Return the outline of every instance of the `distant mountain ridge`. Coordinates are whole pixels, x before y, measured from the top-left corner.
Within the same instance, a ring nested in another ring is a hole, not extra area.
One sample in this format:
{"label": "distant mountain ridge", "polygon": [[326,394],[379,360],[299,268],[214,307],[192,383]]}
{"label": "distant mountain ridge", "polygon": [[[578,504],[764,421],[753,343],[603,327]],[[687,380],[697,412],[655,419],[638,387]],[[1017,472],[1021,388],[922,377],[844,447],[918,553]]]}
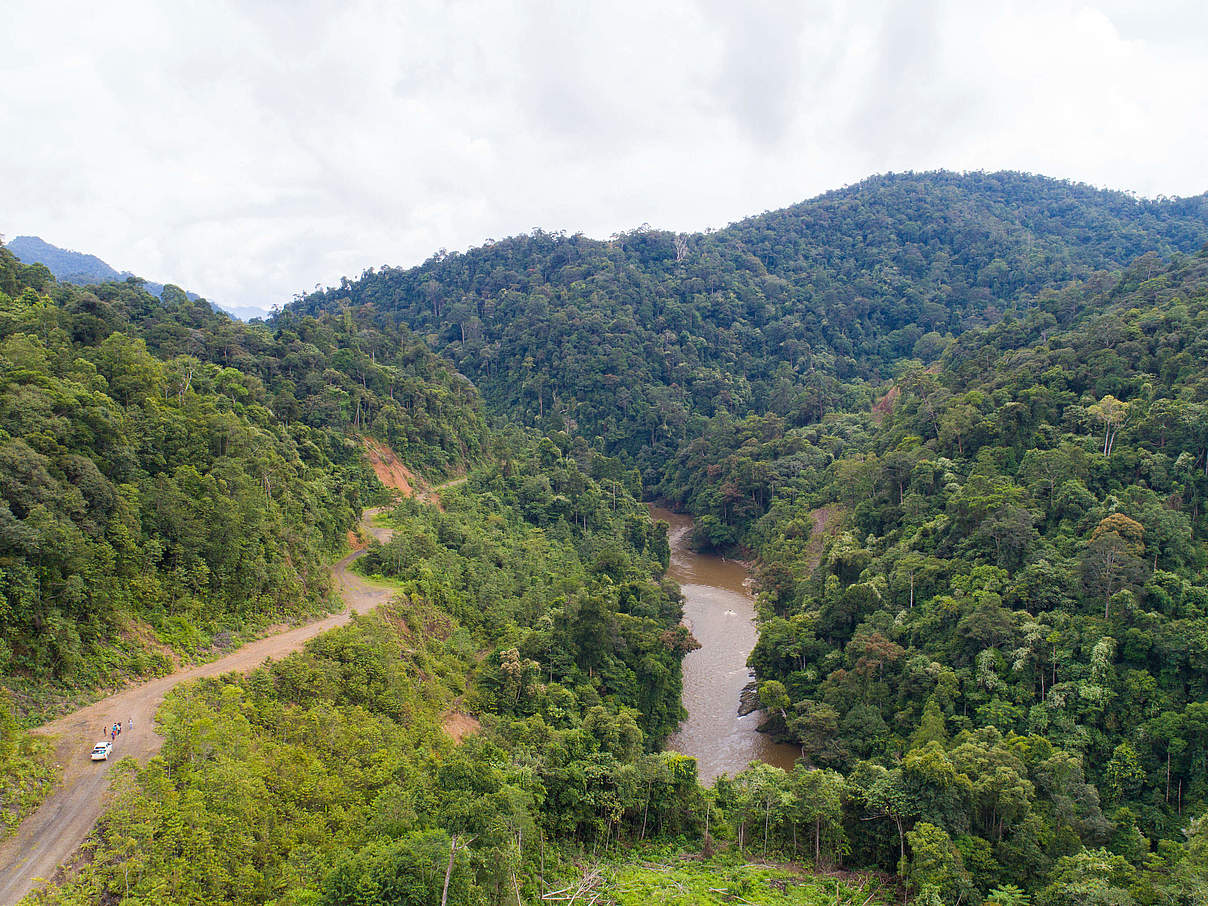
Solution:
{"label": "distant mountain ridge", "polygon": [[53,245],[36,236],[19,236],[5,246],[24,263],[42,263],[61,281],[81,284],[123,280],[134,275],[128,272],[119,272],[94,255],[63,249]]}
{"label": "distant mountain ridge", "polygon": [[[25,264],[40,263],[47,267],[58,281],[82,285],[110,282],[119,282],[138,276],[129,271],[118,271],[100,258],[94,255],[58,247],[36,236],[18,236],[4,246]],[[243,307],[225,308],[209,301],[213,309],[244,320],[263,316],[259,310]],[[165,284],[143,279],[143,284],[147,291],[158,298],[162,297]],[[202,298],[198,293],[185,291],[188,298],[195,301]]]}

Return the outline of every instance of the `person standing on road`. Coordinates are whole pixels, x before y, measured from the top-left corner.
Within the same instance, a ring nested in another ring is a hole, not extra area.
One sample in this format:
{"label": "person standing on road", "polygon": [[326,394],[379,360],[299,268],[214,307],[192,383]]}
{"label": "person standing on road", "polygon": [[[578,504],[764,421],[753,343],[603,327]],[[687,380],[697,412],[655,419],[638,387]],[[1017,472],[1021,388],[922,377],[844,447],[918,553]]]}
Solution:
{"label": "person standing on road", "polygon": [[134,719],[132,715],[128,721],[128,730],[132,731],[134,727]]}

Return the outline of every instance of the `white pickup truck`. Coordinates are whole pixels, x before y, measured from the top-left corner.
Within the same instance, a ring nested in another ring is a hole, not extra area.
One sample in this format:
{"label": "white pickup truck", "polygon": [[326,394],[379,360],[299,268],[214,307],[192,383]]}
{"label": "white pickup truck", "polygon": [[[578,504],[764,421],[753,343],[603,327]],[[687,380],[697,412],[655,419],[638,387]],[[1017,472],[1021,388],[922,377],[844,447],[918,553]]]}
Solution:
{"label": "white pickup truck", "polygon": [[96,761],[103,760],[107,761],[113,748],[113,742],[106,740],[97,743],[91,753],[91,760]]}

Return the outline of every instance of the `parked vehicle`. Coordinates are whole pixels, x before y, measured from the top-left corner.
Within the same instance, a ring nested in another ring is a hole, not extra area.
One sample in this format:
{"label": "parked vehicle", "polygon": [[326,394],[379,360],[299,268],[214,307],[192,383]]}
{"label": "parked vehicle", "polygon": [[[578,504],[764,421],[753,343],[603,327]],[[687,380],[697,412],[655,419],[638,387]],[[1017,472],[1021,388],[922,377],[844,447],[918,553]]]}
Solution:
{"label": "parked vehicle", "polygon": [[106,740],[96,743],[91,754],[91,760],[95,761],[108,759],[113,747],[113,742]]}

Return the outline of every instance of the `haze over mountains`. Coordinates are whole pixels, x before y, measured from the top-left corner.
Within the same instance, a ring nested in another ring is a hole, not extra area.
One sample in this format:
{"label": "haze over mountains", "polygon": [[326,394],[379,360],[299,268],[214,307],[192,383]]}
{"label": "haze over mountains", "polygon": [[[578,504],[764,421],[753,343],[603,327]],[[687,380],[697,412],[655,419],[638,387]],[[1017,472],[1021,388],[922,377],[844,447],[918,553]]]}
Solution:
{"label": "haze over mountains", "polygon": [[[39,263],[45,265],[58,280],[81,285],[122,281],[138,276],[129,271],[118,271],[95,255],[59,248],[38,237],[28,236],[18,236],[7,243],[5,247],[24,263]],[[265,312],[261,309],[245,307],[226,308],[211,302],[211,307],[245,320],[264,316]],[[143,280],[144,286],[154,296],[161,298],[165,284]],[[187,292],[189,299],[201,298],[197,293]]]}

